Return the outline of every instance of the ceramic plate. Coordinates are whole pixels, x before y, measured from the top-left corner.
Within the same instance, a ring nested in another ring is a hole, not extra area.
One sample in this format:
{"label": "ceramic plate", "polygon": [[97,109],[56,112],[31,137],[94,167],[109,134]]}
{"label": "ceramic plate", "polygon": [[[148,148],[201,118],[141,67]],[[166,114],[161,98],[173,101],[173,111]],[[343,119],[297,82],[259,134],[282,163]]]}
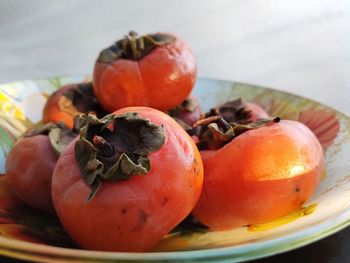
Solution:
{"label": "ceramic plate", "polygon": [[[0,181],[0,254],[28,260],[70,262],[85,261],[130,262],[147,261],[152,262],[167,261],[231,262],[242,261],[266,256],[293,249],[317,240],[336,232],[350,224],[350,119],[344,115],[319,103],[300,97],[271,89],[225,81],[198,79],[193,95],[198,97],[204,110],[230,99],[240,97],[246,100],[258,103],[272,115],[277,115],[285,119],[299,120],[308,126],[318,137],[325,151],[326,169],[322,181],[313,197],[304,206],[288,215],[268,223],[248,226],[225,232],[204,232],[174,231],[164,238],[150,253],[122,253],[89,251],[80,249],[67,235],[56,218],[33,209],[18,201],[9,190],[3,176]],[[28,128],[41,121],[41,113],[47,97],[58,88],[67,83],[75,83],[89,80],[88,76],[53,78],[35,81],[23,81],[0,85],[0,173],[4,173],[5,159],[15,140]]]}

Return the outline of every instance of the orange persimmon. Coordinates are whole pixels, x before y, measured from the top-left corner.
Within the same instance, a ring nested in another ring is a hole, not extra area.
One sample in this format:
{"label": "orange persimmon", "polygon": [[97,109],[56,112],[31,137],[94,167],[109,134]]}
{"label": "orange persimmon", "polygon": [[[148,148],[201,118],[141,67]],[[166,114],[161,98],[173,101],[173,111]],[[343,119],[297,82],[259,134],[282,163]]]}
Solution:
{"label": "orange persimmon", "polygon": [[65,123],[69,128],[73,128],[73,122],[74,116],[78,115],[82,113],[93,113],[100,117],[104,116],[106,113],[103,109],[99,104],[96,98],[93,93],[92,87],[92,83],[83,83],[79,84],[69,84],[62,87],[49,96],[47,101],[43,110],[43,123],[55,122],[53,123],[61,122]]}
{"label": "orange persimmon", "polygon": [[[283,120],[278,123],[269,123],[261,127],[255,124],[248,126],[225,127],[225,131],[219,129],[225,126],[222,122],[218,121],[209,128],[216,134],[212,137],[208,136],[205,138],[219,138],[219,140],[228,140],[224,146],[219,143],[208,144],[219,148],[203,150],[201,154],[204,166],[205,176],[202,195],[193,212],[194,216],[203,224],[215,230],[225,230],[250,224],[262,223],[284,215],[301,206],[314,192],[320,180],[323,169],[323,154],[321,146],[314,134],[302,123],[294,121]],[[230,141],[229,137],[235,132],[237,136]]]}
{"label": "orange persimmon", "polygon": [[29,130],[19,139],[11,150],[6,160],[5,168],[7,181],[11,189],[21,201],[35,208],[43,210],[54,214],[54,211],[51,196],[51,179],[55,165],[60,153],[69,142],[78,135],[73,131],[69,130],[65,125],[49,123]]}
{"label": "orange persimmon", "polygon": [[93,77],[94,87],[94,91],[99,101],[105,109],[111,112],[124,107],[135,106],[145,106],[154,108],[165,111],[179,105],[190,93],[196,80],[197,68],[195,59],[188,45],[180,37],[170,34],[158,33],[141,36],[139,37],[135,32],[131,32],[125,38],[118,41],[113,45],[101,51],[95,65]]}
{"label": "orange persimmon", "polygon": [[143,107],[131,107],[122,109],[99,120],[92,115],[82,116],[80,121],[82,126],[80,138],[72,142],[58,160],[54,173],[52,184],[52,196],[56,211],[64,227],[71,237],[83,248],[107,251],[144,251],[153,247],[166,234],[190,213],[200,196],[203,178],[203,171],[202,162],[198,151],[192,140],[180,126],[166,114],[155,109]]}

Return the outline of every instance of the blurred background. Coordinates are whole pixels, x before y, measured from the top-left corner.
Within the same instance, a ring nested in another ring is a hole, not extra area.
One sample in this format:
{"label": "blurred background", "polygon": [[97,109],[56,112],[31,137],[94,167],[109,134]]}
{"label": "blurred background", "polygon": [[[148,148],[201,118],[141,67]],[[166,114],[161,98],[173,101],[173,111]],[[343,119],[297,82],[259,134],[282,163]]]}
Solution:
{"label": "blurred background", "polygon": [[350,114],[349,96],[350,98],[350,1],[346,0],[278,0],[223,0],[219,1],[201,0],[189,0],[167,1],[162,0],[118,1],[89,1],[85,0],[63,1],[12,0],[0,2],[0,83],[26,79],[33,79],[61,75],[73,75],[91,73],[98,52],[126,34],[131,29],[141,33],[149,33],[157,31],[175,32],[184,38],[191,46],[198,60],[200,77],[205,77],[239,81],[271,87],[291,92],[317,100]]}

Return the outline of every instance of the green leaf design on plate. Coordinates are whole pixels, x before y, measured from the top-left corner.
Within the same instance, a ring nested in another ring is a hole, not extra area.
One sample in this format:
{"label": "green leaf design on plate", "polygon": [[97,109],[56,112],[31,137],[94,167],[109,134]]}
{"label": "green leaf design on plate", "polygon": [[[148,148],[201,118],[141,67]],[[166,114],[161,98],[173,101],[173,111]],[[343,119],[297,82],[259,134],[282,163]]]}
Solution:
{"label": "green leaf design on plate", "polygon": [[[322,181],[317,192],[306,206],[316,202],[318,206],[314,213],[279,227],[267,230],[251,232],[244,227],[228,231],[217,232],[213,231],[202,233],[174,231],[167,235],[152,251],[166,251],[166,258],[150,256],[150,261],[178,260],[180,254],[182,259],[189,261],[208,261],[208,258],[214,262],[224,261],[231,262],[250,259],[284,251],[301,246],[335,232],[348,225],[350,221],[344,215],[349,214],[350,206],[349,200],[350,178],[350,118],[336,111],[311,100],[279,91],[246,84],[224,81],[203,79],[199,78],[193,93],[199,100],[203,109],[207,110],[227,100],[242,97],[243,100],[255,102],[272,113],[276,113],[285,118],[296,119],[301,116],[301,120],[313,127],[320,127],[316,130],[320,138],[329,147],[325,154],[326,160],[327,176]],[[38,211],[29,209],[29,213],[18,213],[13,210],[14,205],[8,195],[13,195],[8,188],[0,183],[0,200],[1,212],[12,215],[18,214],[16,221],[3,219],[0,225],[0,229],[4,229],[10,226],[14,226],[23,231],[21,236],[3,236],[3,240],[10,239],[14,244],[18,240],[26,240],[25,237],[32,237],[45,243],[57,246],[64,240],[64,232],[56,222],[52,221]],[[26,96],[18,94],[9,100],[7,96],[0,99],[0,173],[4,171],[5,156],[18,136],[32,124],[25,116],[25,108],[21,107],[16,108],[13,106],[23,105]],[[74,77],[59,77],[27,82],[16,82],[8,84],[0,85],[0,96],[11,89],[20,87],[49,94],[65,84],[91,80],[88,75]],[[35,253],[24,245],[22,250],[16,251],[10,247],[2,253],[26,259],[28,255],[33,259],[44,261],[46,251],[38,249]],[[64,249],[58,250],[54,247],[50,247],[52,259],[57,259],[62,261],[81,260],[84,252],[76,250],[76,255],[65,258]],[[315,126],[311,110],[317,112],[328,111],[334,115],[322,125],[321,119],[326,120],[324,116],[318,119],[319,123]],[[101,253],[89,252],[89,256],[83,259],[98,261],[107,260],[111,262],[125,261],[125,258],[101,258]],[[43,105],[30,105],[30,109],[41,115]],[[185,254],[183,250],[209,249]],[[139,261],[136,255],[130,254],[129,261]],[[225,248],[226,253],[212,248]],[[6,102],[7,111],[3,110]],[[303,112],[310,110],[310,114]],[[323,226],[328,222],[330,226]],[[75,245],[66,244],[70,247]]]}
{"label": "green leaf design on plate", "polygon": [[[0,127],[0,148],[1,152],[0,157],[1,155],[0,160],[4,159],[6,159],[6,158],[8,154],[11,149],[14,142],[8,135],[3,128]],[[4,171],[5,169],[5,162],[2,162],[0,161],[0,172]]]}
{"label": "green leaf design on plate", "polygon": [[63,85],[63,84],[60,77],[54,77],[52,78],[51,78],[48,80],[51,85],[57,89],[61,88]]}

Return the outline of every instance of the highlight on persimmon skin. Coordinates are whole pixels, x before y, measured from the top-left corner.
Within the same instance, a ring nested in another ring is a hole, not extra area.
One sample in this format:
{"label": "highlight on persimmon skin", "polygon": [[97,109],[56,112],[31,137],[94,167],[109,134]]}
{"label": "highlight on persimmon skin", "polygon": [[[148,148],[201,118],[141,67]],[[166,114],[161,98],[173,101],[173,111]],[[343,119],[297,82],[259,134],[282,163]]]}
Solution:
{"label": "highlight on persimmon skin", "polygon": [[139,36],[134,32],[130,32],[124,39],[119,40],[110,47],[102,50],[95,64],[93,76],[94,91],[98,99],[104,108],[110,112],[117,110],[124,107],[137,106],[146,106],[165,111],[177,106],[190,94],[195,84],[197,73],[197,64],[190,48],[180,37],[169,33],[158,33]]}
{"label": "highlight on persimmon skin", "polygon": [[[91,156],[85,142],[83,142],[83,155],[79,155],[80,147],[79,139],[70,144],[57,163],[54,173],[52,184],[52,195],[55,208],[60,219],[65,229],[75,242],[85,249],[108,251],[146,251],[150,249],[190,213],[197,202],[201,192],[203,180],[203,167],[199,152],[189,135],[170,117],[164,113],[154,109],[142,107],[132,107],[119,110],[113,114],[118,118],[115,123],[102,121],[106,124],[98,124],[87,129],[86,138],[91,141],[97,152],[97,158],[104,164],[103,173],[106,178],[111,165],[116,158],[121,158],[120,149],[138,164],[129,170],[130,162],[124,158],[118,163],[126,162],[124,167],[112,168],[116,171],[112,176],[112,180],[102,179],[99,174],[94,180],[100,180],[98,188],[94,188],[95,182],[91,182],[91,177],[83,176],[80,164],[84,164],[84,158],[91,160],[91,164],[97,161],[85,156]],[[153,151],[140,159],[139,153],[145,152],[138,147],[151,144]],[[129,178],[123,173],[134,169],[146,172],[140,175],[132,173]],[[144,118],[152,122],[142,129],[145,122]],[[149,158],[150,170],[146,170],[148,162],[144,160]],[[161,134],[165,134],[165,141],[158,138]],[[163,141],[163,144],[153,143],[155,137],[157,142]],[[111,114],[103,119],[114,118]],[[102,132],[98,132],[101,126],[105,127]],[[139,138],[138,130],[142,131]],[[128,138],[135,138],[131,142]],[[155,134],[153,129],[158,129]],[[95,189],[92,196],[92,189]],[[90,187],[87,182],[91,183]]]}
{"label": "highlight on persimmon skin", "polygon": [[207,150],[201,151],[205,174],[202,194],[192,214],[203,224],[214,230],[226,230],[250,224],[262,223],[280,217],[298,208],[311,197],[317,186],[324,168],[323,152],[320,144],[312,132],[304,124],[294,121],[284,120],[277,123],[247,131],[238,136],[221,148],[216,150]]}
{"label": "highlight on persimmon skin", "polygon": [[108,113],[104,110],[98,102],[93,92],[92,87],[92,83],[82,83],[80,84],[68,84],[62,87],[50,95],[44,107],[43,112],[43,122],[46,123],[52,122],[55,123],[62,122],[66,124],[69,128],[73,128],[74,122],[74,116],[78,115],[82,113],[91,113],[95,114],[99,117],[101,117]]}

